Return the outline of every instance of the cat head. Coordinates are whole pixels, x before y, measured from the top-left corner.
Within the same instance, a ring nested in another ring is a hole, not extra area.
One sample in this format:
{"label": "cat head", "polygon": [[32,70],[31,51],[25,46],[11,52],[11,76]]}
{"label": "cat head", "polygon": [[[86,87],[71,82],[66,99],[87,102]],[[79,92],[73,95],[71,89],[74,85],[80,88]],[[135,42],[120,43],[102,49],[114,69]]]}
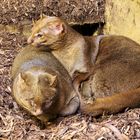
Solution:
{"label": "cat head", "polygon": [[33,26],[31,35],[28,39],[28,43],[33,45],[34,46],[42,46],[51,47],[51,45],[59,43],[60,39],[61,41],[65,35],[67,31],[67,27],[65,22],[59,18],[58,17],[54,17],[44,16],[36,22]]}
{"label": "cat head", "polygon": [[[58,89],[59,84],[57,80],[57,76],[51,73],[49,73],[45,71],[34,69],[32,69],[27,71],[19,73],[17,77],[14,81],[13,86],[13,94],[15,99],[20,106],[24,108],[31,113],[31,114],[44,121],[48,121],[50,118],[55,117],[56,113],[57,115],[59,111],[58,102]],[[45,109],[44,111],[44,107],[45,105]]]}

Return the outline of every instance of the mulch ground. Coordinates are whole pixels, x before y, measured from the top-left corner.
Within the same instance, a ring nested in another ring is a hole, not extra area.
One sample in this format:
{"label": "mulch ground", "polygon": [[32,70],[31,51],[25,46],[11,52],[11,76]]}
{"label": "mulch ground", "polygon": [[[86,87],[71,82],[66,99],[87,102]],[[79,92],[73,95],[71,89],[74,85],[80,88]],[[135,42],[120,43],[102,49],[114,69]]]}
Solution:
{"label": "mulch ground", "polygon": [[105,0],[66,0],[68,1],[62,0],[16,0],[0,0],[0,24],[6,24],[15,23],[19,23],[19,22],[33,19],[37,19],[41,13],[52,16],[57,16],[61,17],[67,21],[68,22],[70,22],[74,24],[93,23],[95,23],[104,22]]}
{"label": "mulch ground", "polygon": [[105,116],[98,118],[93,118],[92,116],[88,116],[78,113],[75,115],[63,118],[58,118],[55,122],[48,124],[43,124],[27,113],[19,107],[13,99],[11,95],[11,86],[10,69],[14,58],[17,53],[26,43],[26,38],[19,33],[9,33],[1,30],[0,35],[0,140],[71,140],[69,139],[78,140],[135,140],[140,140],[140,109],[127,110],[123,113],[120,113],[115,115]]}

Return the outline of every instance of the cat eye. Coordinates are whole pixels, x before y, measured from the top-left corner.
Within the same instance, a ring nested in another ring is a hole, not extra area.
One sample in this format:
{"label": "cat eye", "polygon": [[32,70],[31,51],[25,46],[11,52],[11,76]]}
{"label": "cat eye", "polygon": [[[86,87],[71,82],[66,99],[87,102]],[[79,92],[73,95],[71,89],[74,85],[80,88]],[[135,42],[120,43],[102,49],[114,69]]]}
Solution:
{"label": "cat eye", "polygon": [[40,33],[39,33],[34,36],[38,37],[42,37],[44,35]]}

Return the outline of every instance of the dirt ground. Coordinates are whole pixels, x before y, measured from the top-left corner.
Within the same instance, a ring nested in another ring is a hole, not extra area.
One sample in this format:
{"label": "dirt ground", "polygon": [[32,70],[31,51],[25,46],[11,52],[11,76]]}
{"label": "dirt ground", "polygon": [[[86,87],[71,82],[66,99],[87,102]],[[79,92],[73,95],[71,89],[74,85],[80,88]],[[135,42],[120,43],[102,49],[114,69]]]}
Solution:
{"label": "dirt ground", "polygon": [[0,140],[71,140],[69,139],[78,140],[135,140],[140,140],[140,109],[127,110],[123,113],[121,113],[114,115],[105,116],[98,118],[94,118],[91,116],[86,116],[79,113],[75,115],[64,118],[59,118],[54,122],[46,125],[37,120],[31,116],[19,107],[13,99],[11,95],[11,88],[10,69],[14,58],[18,51],[26,44],[26,40],[25,36],[24,36],[19,33],[9,33],[5,31],[0,31]]}

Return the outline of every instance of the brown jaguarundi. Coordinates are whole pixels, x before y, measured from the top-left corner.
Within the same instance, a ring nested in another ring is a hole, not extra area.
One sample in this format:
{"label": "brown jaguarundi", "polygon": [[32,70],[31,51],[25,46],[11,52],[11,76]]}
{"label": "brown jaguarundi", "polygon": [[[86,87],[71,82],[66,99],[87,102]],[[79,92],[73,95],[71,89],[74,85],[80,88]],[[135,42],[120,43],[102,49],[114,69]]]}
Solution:
{"label": "brown jaguarundi", "polygon": [[[122,36],[111,35],[91,36],[89,37],[83,36],[70,27],[65,21],[57,17],[44,16],[36,22],[32,29],[31,35],[28,39],[28,43],[31,44],[36,48],[41,49],[39,48],[45,49],[51,51],[54,56],[60,61],[69,73],[73,80],[74,87],[79,94],[81,106],[80,107],[81,111],[87,113],[92,113],[93,116],[99,115],[103,113],[114,113],[118,112],[127,107],[133,108],[134,107],[138,107],[140,104],[140,45],[132,40],[126,37]],[[85,101],[85,99],[92,99],[91,102]]]}
{"label": "brown jaguarundi", "polygon": [[13,85],[12,92],[14,98],[20,106],[21,106],[33,115],[35,116],[41,120],[46,122],[54,118],[58,115],[64,116],[72,114],[76,112],[79,106],[79,99],[73,87],[71,78],[68,73],[58,60],[50,53],[45,51],[41,49],[36,48],[32,46],[26,46],[19,52],[15,59],[13,63],[12,70]]}

